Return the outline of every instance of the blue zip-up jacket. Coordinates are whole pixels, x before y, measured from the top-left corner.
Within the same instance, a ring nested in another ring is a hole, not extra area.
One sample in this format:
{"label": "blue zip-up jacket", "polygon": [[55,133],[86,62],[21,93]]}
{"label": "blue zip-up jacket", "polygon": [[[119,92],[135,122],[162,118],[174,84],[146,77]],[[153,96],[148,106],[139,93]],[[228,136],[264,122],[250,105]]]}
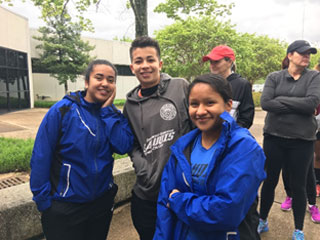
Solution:
{"label": "blue zip-up jacket", "polygon": [[[224,120],[223,126],[217,148],[208,167],[208,171],[205,182],[207,195],[198,195],[193,193],[192,184],[191,166],[190,161],[191,148],[196,138],[200,133],[200,129],[196,129],[183,136],[171,147],[172,153],[168,163],[165,168],[163,173],[157,208],[157,218],[156,231],[154,236],[154,240],[171,240],[185,239],[189,229],[192,228],[200,232],[205,232],[209,239],[215,240],[240,239],[237,228],[244,218],[257,195],[257,191],[260,184],[266,176],[264,170],[265,156],[262,149],[251,135],[247,129],[239,127],[229,113],[225,112],[219,116]],[[173,189],[177,189],[181,192],[174,194],[169,200],[169,195]]]}
{"label": "blue zip-up jacket", "polygon": [[52,107],[45,116],[39,128],[35,142],[31,159],[31,169],[30,186],[33,193],[33,199],[36,203],[39,211],[43,211],[50,207],[52,200],[71,202],[86,202],[94,200],[110,189],[113,184],[113,180],[112,171],[114,162],[113,153],[123,154],[131,151],[133,143],[133,136],[126,119],[114,105],[101,108],[101,104],[89,103],[84,99],[85,92],[76,92],[66,96]]}

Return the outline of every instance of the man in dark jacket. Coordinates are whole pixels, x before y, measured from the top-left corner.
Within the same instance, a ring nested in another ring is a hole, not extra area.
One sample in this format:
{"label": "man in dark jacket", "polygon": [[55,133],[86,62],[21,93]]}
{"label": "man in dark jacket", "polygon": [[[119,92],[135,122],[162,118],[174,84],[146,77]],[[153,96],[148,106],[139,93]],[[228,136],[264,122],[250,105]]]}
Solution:
{"label": "man in dark jacket", "polygon": [[[252,95],[252,88],[250,83],[246,79],[242,78],[239,74],[235,73],[236,68],[235,61],[235,54],[233,50],[229,47],[225,45],[220,45],[213,48],[210,53],[202,58],[204,62],[210,60],[210,69],[211,73],[218,74],[222,75],[231,85],[232,89],[232,96],[233,100],[232,109],[230,113],[236,121],[239,126],[249,129],[253,123],[254,113],[254,105]],[[249,210],[245,218],[239,226],[240,240],[260,240],[260,236],[257,232],[257,227],[259,223],[259,216],[257,211],[257,207],[258,199],[256,199]]]}
{"label": "man in dark jacket", "polygon": [[133,223],[142,240],[151,240],[154,236],[157,213],[157,200],[160,187],[160,182],[163,169],[169,158],[170,154],[170,146],[181,136],[190,131],[191,122],[189,121],[186,94],[187,94],[188,82],[180,78],[171,78],[168,74],[160,73],[162,66],[162,62],[160,59],[160,51],[158,43],[150,37],[141,37],[133,41],[130,49],[131,65],[131,69],[141,84],[127,94],[127,101],[124,107],[124,114],[128,119],[135,136],[135,141],[133,150],[130,155],[136,173],[137,179],[132,191],[131,212]]}

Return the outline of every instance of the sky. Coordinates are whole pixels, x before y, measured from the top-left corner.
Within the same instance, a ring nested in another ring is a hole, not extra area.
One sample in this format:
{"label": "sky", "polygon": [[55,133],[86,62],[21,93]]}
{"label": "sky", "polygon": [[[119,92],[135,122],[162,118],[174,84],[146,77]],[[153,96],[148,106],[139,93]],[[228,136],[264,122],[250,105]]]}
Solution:
{"label": "sky", "polygon": [[[258,35],[267,35],[270,37],[279,39],[290,43],[298,39],[304,39],[310,42],[314,46],[320,48],[320,0],[224,0],[220,0],[221,3],[230,2],[236,3],[232,11],[232,15],[228,17],[238,32],[254,33]],[[85,16],[91,20],[95,29],[95,33],[84,33],[85,36],[111,40],[116,37],[121,38],[124,36],[134,39],[135,34],[134,17],[133,13],[131,9],[126,9],[126,0],[101,0],[98,10],[93,6],[89,8]],[[6,4],[1,5],[10,10],[29,19],[29,27],[36,28],[44,24],[39,19],[40,14],[40,10],[32,5],[29,0],[24,3],[20,0],[13,0],[14,7],[10,7]],[[149,35],[153,36],[154,30],[159,30],[174,22],[168,18],[163,14],[154,13],[153,9],[161,2],[165,0],[148,0]]]}

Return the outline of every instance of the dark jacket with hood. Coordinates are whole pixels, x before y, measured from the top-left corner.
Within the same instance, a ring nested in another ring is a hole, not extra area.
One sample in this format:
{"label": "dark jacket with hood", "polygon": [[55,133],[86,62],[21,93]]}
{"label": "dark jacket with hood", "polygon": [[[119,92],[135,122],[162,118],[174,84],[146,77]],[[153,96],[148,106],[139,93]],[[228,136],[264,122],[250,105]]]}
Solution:
{"label": "dark jacket with hood", "polygon": [[136,195],[142,199],[156,202],[158,195],[160,185],[160,181],[163,169],[168,160],[170,155],[170,151],[169,147],[182,135],[190,131],[191,123],[189,119],[186,95],[187,93],[188,84],[186,80],[177,78],[172,78],[168,75],[162,73],[158,89],[151,96],[143,97],[139,96],[140,85],[127,94],[127,101],[124,107],[124,114],[128,119],[135,136],[135,141],[133,150],[130,155],[136,173],[137,179],[133,189]]}
{"label": "dark jacket with hood", "polygon": [[231,84],[232,90],[232,98],[233,102],[232,109],[230,113],[234,118],[238,124],[242,127],[249,129],[251,126],[253,122],[254,116],[254,105],[252,95],[252,89],[251,85],[248,80],[242,78],[239,74],[233,73],[227,77],[228,82]]}
{"label": "dark jacket with hood", "polygon": [[76,92],[66,96],[52,107],[45,116],[39,128],[35,142],[31,160],[31,173],[30,186],[33,193],[33,199],[36,203],[39,211],[43,211],[50,207],[52,200],[71,202],[88,202],[96,199],[112,187],[113,183],[112,171],[114,160],[112,156],[114,152],[121,154],[131,151],[133,142],[133,135],[130,129],[127,121],[121,113],[116,109],[114,105],[102,108],[100,104],[92,103],[88,103],[84,98],[85,93]]}

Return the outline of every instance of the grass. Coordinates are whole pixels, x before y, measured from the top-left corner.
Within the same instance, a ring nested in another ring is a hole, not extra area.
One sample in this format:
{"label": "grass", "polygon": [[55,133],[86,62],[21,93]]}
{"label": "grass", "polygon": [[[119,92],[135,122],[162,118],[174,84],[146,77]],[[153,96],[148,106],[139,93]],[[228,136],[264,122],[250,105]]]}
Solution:
{"label": "grass", "polygon": [[23,171],[27,171],[31,168],[29,165],[33,147],[34,143],[34,139],[29,139],[25,140],[21,139],[6,138],[0,137],[0,173],[13,172]]}
{"label": "grass", "polygon": [[260,107],[261,106],[260,103],[261,94],[263,93],[260,92],[253,92],[252,95],[253,95],[253,99],[255,107]]}
{"label": "grass", "polygon": [[[34,143],[34,139],[28,139],[26,140],[22,139],[6,138],[0,137],[0,173],[17,172],[26,171],[30,171],[30,160]],[[112,156],[116,159],[127,157],[127,154],[123,155],[115,154]]]}

